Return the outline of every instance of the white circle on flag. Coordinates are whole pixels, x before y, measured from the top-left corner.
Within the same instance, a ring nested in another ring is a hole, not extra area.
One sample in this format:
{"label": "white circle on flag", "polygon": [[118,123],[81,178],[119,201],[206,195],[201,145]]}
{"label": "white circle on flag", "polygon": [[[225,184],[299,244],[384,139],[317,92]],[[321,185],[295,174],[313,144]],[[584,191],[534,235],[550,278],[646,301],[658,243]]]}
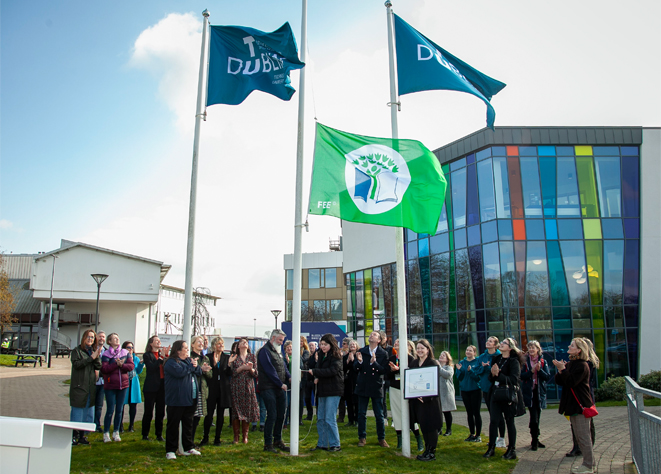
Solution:
{"label": "white circle on flag", "polygon": [[349,195],[360,211],[366,214],[379,214],[389,211],[401,203],[411,181],[410,173],[406,162],[400,153],[389,147],[382,145],[365,145],[345,155],[345,181]]}

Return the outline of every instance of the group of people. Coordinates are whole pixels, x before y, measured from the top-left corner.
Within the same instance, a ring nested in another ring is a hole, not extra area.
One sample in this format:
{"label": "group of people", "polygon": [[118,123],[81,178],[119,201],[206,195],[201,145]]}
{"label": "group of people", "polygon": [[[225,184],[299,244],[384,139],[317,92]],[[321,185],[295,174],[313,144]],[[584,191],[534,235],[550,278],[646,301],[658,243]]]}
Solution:
{"label": "group of people", "polygon": [[[210,431],[216,414],[214,445],[220,445],[225,413],[229,408],[235,443],[247,443],[250,425],[260,423],[264,436],[264,451],[289,451],[281,436],[289,420],[293,347],[290,340],[283,347],[285,332],[275,328],[269,340],[257,354],[252,354],[247,338],[238,340],[227,355],[222,337],[213,338],[209,347],[207,336],[194,336],[189,347],[186,341],[178,340],[169,348],[163,348],[157,335],[149,338],[142,360],[137,358],[132,341],[121,342],[116,332],[106,336],[88,329],[71,355],[72,371],[70,393],[71,421],[95,422],[105,442],[121,441],[125,403],[129,405],[129,431],[133,431],[137,403],[143,402],[138,375],[146,368],[146,376],[142,390],[145,407],[142,423],[142,438],[148,440],[153,419],[157,441],[165,441],[166,459],[176,459],[181,424],[183,455],[199,455],[198,447],[210,443]],[[420,461],[434,461],[439,435],[452,436],[452,412],[456,410],[453,378],[456,373],[467,415],[470,434],[465,442],[482,442],[481,404],[484,399],[489,415],[489,440],[485,458],[494,457],[496,448],[506,448],[503,459],[516,459],[516,430],[514,419],[528,411],[532,450],[546,447],[540,440],[540,415],[546,404],[547,384],[551,377],[549,365],[537,340],[528,341],[527,353],[521,352],[513,338],[488,337],[482,355],[473,345],[466,347],[465,358],[455,365],[449,352],[443,350],[436,360],[433,347],[425,338],[388,347],[384,332],[374,331],[369,336],[368,345],[360,349],[355,339],[345,338],[341,348],[333,334],[324,334],[317,347],[301,336],[300,369],[304,375],[301,383],[299,413],[302,420],[304,400],[311,420],[316,404],[318,441],[313,450],[341,451],[338,423],[348,414],[348,426],[357,426],[358,447],[366,446],[367,411],[370,401],[374,412],[378,444],[382,447],[390,447],[386,441],[387,411],[384,395],[389,392],[391,414],[397,435],[398,449],[402,447],[400,359],[406,355],[409,368],[438,367],[438,395],[409,399],[410,427],[416,439]],[[583,415],[583,409],[594,405],[594,391],[599,361],[588,338],[574,338],[568,348],[569,362],[552,360],[556,368],[555,383],[563,388],[559,411],[570,419],[574,447],[566,456],[583,456],[583,464],[574,472],[589,473],[593,468],[594,422]],[[90,444],[84,432],[74,432],[73,444]],[[194,441],[194,434],[203,416],[203,437],[197,446]],[[162,436],[166,405],[168,418],[165,440]],[[100,425],[104,397],[106,402],[106,417]]]}

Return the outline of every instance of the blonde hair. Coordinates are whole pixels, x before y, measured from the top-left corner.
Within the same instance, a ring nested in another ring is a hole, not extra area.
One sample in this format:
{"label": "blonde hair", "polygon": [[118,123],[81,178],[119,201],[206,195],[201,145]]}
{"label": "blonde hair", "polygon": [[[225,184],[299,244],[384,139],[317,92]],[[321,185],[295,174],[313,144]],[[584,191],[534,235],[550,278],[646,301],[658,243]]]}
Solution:
{"label": "blonde hair", "polygon": [[447,359],[446,365],[450,365],[451,367],[453,364],[453,359],[449,352],[447,351],[442,351],[439,356],[439,362],[442,355],[445,354]]}
{"label": "blonde hair", "polygon": [[596,369],[598,369],[600,365],[600,360],[596,354],[592,341],[587,338],[582,338],[587,345],[588,345],[589,359],[589,360],[593,365]]}
{"label": "blonde hair", "polygon": [[528,340],[527,347],[528,347],[532,346],[536,348],[538,352],[538,357],[541,357],[543,352],[541,346],[537,340],[530,340],[529,342]]}
{"label": "blonde hair", "polygon": [[309,348],[306,337],[304,336],[300,336],[300,340],[301,346],[300,350],[301,356],[305,350],[308,350],[309,352]]}
{"label": "blonde hair", "polygon": [[590,349],[588,344],[581,336],[576,338],[572,339],[572,341],[580,351],[580,354],[572,357],[570,355],[570,360],[579,360],[590,361]]}
{"label": "blonde hair", "polygon": [[417,359],[417,356],[415,348],[415,344],[410,340],[407,341],[407,346],[409,355],[410,355],[416,359]]}
{"label": "blonde hair", "polygon": [[[496,346],[498,346],[500,342],[498,337],[494,336],[490,336],[487,340],[489,339],[493,339],[495,342]],[[496,348],[497,350],[497,347]]]}
{"label": "blonde hair", "polygon": [[196,335],[198,336],[194,336],[191,338],[191,342],[190,344],[191,348],[197,341],[201,339],[204,340],[204,336],[200,335]]}

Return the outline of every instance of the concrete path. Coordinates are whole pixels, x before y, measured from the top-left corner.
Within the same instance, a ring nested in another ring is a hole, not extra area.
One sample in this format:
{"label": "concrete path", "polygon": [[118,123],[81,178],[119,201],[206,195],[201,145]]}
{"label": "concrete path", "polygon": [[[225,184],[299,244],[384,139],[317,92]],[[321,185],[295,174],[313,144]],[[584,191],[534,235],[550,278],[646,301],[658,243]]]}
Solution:
{"label": "concrete path", "polygon": [[[57,358],[52,361],[52,369],[36,367],[0,367],[0,415],[5,416],[59,420],[68,420],[70,409],[67,395],[69,388],[63,381],[70,378],[70,360],[66,358]],[[547,447],[534,452],[529,449],[531,441],[528,427],[529,415],[516,419],[517,433],[517,453],[520,459],[512,474],[553,474],[570,473],[572,467],[582,463],[582,458],[566,458],[565,453],[571,449],[572,444],[570,426],[566,418],[558,414],[556,409],[549,409],[542,412],[541,425],[542,435],[540,439]],[[596,440],[594,451],[599,473],[633,474],[635,470],[632,462],[629,435],[628,417],[626,407],[605,407],[599,409],[600,414],[595,418]],[[454,422],[466,426],[466,412],[454,412]],[[483,410],[483,435],[488,431],[488,414]],[[142,404],[138,404],[137,420],[142,420]],[[125,413],[125,423],[128,423],[128,413]],[[496,451],[501,454],[505,451],[500,449]]]}

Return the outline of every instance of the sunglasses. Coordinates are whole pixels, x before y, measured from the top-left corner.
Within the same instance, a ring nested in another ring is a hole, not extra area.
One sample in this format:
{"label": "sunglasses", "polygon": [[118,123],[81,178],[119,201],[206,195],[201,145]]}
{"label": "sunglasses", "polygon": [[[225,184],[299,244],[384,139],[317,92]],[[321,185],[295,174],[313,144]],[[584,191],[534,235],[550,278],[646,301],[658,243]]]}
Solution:
{"label": "sunglasses", "polygon": [[133,346],[127,346],[126,349],[129,350],[129,349],[132,350],[133,348]]}

